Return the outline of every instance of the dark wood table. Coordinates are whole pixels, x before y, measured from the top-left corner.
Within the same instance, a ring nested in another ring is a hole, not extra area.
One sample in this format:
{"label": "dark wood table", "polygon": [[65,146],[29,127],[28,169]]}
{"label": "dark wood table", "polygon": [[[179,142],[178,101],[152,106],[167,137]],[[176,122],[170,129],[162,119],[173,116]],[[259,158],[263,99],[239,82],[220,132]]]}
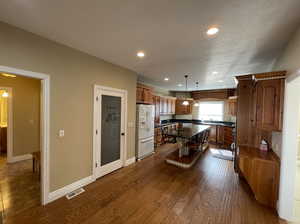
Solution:
{"label": "dark wood table", "polygon": [[175,137],[178,145],[178,149],[166,157],[166,162],[173,165],[183,168],[189,168],[194,165],[194,164],[200,156],[202,152],[202,149],[196,150],[190,150],[189,145],[192,139],[198,135],[202,134],[207,131],[209,131],[210,127],[209,125],[190,124],[184,123],[180,123],[177,129],[175,130],[171,130],[166,133],[168,136]]}

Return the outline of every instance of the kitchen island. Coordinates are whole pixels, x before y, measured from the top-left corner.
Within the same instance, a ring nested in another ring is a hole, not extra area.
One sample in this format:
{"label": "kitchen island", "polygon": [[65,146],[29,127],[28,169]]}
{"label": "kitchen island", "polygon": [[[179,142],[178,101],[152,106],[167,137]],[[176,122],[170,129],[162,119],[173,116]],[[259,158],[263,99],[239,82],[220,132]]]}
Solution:
{"label": "kitchen island", "polygon": [[194,164],[200,156],[202,152],[203,148],[203,144],[207,141],[209,133],[210,126],[208,125],[191,124],[183,123],[179,123],[177,130],[171,130],[166,133],[168,136],[176,138],[177,146],[178,144],[178,149],[167,156],[166,161],[168,163],[183,168],[189,168],[194,165]]}

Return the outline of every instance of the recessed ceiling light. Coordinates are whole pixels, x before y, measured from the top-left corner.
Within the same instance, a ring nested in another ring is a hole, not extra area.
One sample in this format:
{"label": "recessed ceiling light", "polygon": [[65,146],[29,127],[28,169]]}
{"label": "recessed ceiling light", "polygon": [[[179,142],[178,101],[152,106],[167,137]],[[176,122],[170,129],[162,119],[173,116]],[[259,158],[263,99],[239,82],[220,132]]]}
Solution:
{"label": "recessed ceiling light", "polygon": [[166,77],[165,76],[164,81],[169,81],[169,79],[170,78]]}
{"label": "recessed ceiling light", "polygon": [[211,27],[213,28],[209,28],[207,31],[207,35],[211,35],[209,36],[217,34],[219,31],[220,30],[216,27]]}
{"label": "recessed ceiling light", "polygon": [[138,57],[143,58],[145,55],[145,53],[141,51],[137,53],[137,55]]}
{"label": "recessed ceiling light", "polygon": [[176,85],[179,87],[180,87],[184,86],[181,84]]}
{"label": "recessed ceiling light", "polygon": [[2,76],[14,78],[17,76],[15,75],[6,73],[2,73]]}
{"label": "recessed ceiling light", "polygon": [[215,75],[219,73],[217,71],[213,71],[212,74]]}
{"label": "recessed ceiling light", "polygon": [[223,83],[225,81],[221,80],[218,80],[219,83]]}

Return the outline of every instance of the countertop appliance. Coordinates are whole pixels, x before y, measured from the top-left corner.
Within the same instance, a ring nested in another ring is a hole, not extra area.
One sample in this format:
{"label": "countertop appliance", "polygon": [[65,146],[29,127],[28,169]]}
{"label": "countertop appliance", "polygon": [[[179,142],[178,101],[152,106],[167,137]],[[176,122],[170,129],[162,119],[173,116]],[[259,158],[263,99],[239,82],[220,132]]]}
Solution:
{"label": "countertop appliance", "polygon": [[142,159],[147,156],[152,154],[154,151],[154,110],[155,112],[154,107],[155,106],[151,105],[138,104],[137,107],[137,122],[136,120],[137,128],[137,139],[136,137],[137,144],[136,142],[137,147],[136,156],[138,160]]}

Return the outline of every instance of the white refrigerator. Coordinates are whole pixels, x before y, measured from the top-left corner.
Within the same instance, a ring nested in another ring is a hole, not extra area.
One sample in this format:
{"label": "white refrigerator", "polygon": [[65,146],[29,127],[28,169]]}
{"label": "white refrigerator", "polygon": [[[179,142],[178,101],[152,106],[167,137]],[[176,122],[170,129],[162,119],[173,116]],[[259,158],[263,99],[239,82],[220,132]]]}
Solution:
{"label": "white refrigerator", "polygon": [[137,122],[136,120],[137,128],[137,149],[136,154],[138,160],[142,159],[147,156],[152,154],[154,151],[154,106],[152,105],[148,105],[138,104],[137,107]]}

